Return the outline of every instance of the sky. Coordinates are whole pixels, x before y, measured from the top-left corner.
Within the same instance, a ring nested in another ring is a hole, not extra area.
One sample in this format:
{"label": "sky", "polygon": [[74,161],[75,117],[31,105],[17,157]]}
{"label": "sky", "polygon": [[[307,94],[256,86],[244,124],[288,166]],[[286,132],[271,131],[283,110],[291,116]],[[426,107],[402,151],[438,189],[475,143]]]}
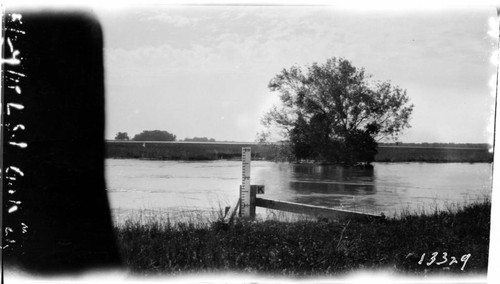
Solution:
{"label": "sky", "polygon": [[106,124],[106,139],[113,139],[117,132],[127,132],[131,138],[144,130],[165,130],[176,135],[178,140],[188,137],[207,137],[222,141],[255,141],[257,132],[264,129],[259,120],[273,104],[279,103],[278,94],[271,92],[267,87],[270,80],[284,68],[321,63],[332,57],[344,57],[373,76],[373,80],[386,81],[405,89],[415,107],[410,123],[412,127],[404,131],[399,138],[400,142],[493,143],[494,87],[496,71],[495,51],[497,47],[498,27],[495,7],[458,8],[410,10],[354,9],[322,6],[214,6],[136,5],[128,8],[94,10],[103,28],[105,42]]}

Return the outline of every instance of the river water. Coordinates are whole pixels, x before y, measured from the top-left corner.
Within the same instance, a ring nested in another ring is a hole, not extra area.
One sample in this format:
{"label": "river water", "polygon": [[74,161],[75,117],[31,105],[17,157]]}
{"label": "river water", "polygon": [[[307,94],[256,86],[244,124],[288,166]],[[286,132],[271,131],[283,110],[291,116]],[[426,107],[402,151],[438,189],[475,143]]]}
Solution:
{"label": "river water", "polygon": [[[492,163],[374,163],[372,169],[350,168],[304,164],[279,163],[264,161],[251,161],[251,184],[265,185],[264,198],[354,210],[373,213],[383,213],[389,216],[406,211],[415,212],[430,211],[481,200],[491,195],[492,171]],[[224,160],[191,162],[185,161],[157,161],[130,159],[107,159],[105,163],[108,195],[114,219],[119,222],[129,218],[151,214],[175,219],[196,212],[197,216],[206,216],[226,206],[234,206],[239,196],[242,168],[241,162]],[[257,207],[257,214],[261,216],[271,214],[269,210]]]}

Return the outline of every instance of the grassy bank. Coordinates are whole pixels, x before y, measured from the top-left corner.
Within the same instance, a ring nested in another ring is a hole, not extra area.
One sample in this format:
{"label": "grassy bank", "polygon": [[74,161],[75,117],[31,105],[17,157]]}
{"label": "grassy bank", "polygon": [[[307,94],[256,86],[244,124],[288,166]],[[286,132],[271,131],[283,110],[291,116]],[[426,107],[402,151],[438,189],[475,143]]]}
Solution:
{"label": "grassy bank", "polygon": [[[196,143],[180,142],[176,143],[146,142],[116,142],[106,141],[106,158],[127,158],[144,159],[167,160],[206,160],[229,159],[241,159],[241,148],[247,146],[252,147],[252,159],[274,160],[278,160],[284,155],[280,153],[280,147],[273,145],[267,145],[243,143]],[[382,145],[378,149],[378,153],[375,158],[375,162],[491,162],[493,158],[493,154],[488,152],[488,145],[483,145],[457,144],[452,147],[448,147],[430,144],[422,145],[417,145],[413,144],[408,146],[394,145]]]}
{"label": "grassy bank", "polygon": [[493,162],[493,153],[490,153],[487,148],[463,148],[455,147],[457,148],[447,147],[409,147],[387,146],[378,148],[378,153],[375,158],[375,161],[380,162],[466,162],[470,163],[481,162]]}
{"label": "grassy bank", "polygon": [[[237,221],[230,226],[220,221],[201,223],[185,222],[174,225],[167,222],[157,222],[151,221],[145,224],[131,221],[116,228],[118,239],[125,264],[134,272],[143,275],[212,272],[251,272],[267,275],[302,276],[323,276],[340,275],[359,270],[389,270],[404,274],[417,275],[442,273],[463,274],[485,273],[487,268],[489,240],[490,216],[490,202],[486,202],[469,205],[458,210],[449,209],[445,212],[435,212],[429,215],[405,214],[399,217],[382,220],[303,221],[292,222],[270,221]],[[432,262],[432,255],[436,251],[436,260]],[[425,252],[424,260],[419,264],[420,259]],[[457,263],[453,262],[455,256]]]}

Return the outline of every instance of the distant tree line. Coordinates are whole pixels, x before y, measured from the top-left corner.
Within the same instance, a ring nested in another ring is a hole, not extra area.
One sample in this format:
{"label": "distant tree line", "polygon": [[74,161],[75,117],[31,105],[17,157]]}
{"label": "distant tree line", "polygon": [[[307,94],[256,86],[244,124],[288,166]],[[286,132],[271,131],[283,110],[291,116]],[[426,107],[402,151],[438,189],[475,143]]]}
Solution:
{"label": "distant tree line", "polygon": [[189,142],[215,142],[217,141],[213,138],[210,138],[210,139],[206,137],[195,137],[191,138],[185,138],[184,141]]}
{"label": "distant tree line", "polygon": [[129,140],[136,141],[175,141],[176,139],[176,135],[172,134],[167,131],[157,130],[145,130],[140,133],[141,134],[137,134],[131,139],[129,138],[128,133],[124,132],[118,132],[115,137],[115,140],[120,140],[125,141]]}
{"label": "distant tree line", "polygon": [[[127,141],[132,140],[130,141],[176,141],[176,135],[172,134],[167,131],[157,130],[144,130],[139,134],[135,135],[131,140],[130,138],[127,132],[118,132],[115,137],[115,140]],[[182,141],[191,142],[216,142],[215,138],[199,137],[187,138]]]}
{"label": "distant tree line", "polygon": [[126,140],[126,141],[130,140],[130,139],[127,132],[118,132],[115,137],[114,139],[117,140]]}

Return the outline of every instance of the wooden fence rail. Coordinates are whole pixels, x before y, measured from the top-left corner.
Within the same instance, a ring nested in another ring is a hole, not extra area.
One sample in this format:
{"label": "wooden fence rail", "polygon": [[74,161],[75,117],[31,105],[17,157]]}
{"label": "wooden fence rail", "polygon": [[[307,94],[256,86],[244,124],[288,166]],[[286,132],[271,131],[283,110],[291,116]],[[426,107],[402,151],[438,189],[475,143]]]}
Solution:
{"label": "wooden fence rail", "polygon": [[278,210],[295,213],[311,215],[320,218],[333,218],[337,219],[342,218],[361,218],[368,217],[381,218],[383,215],[378,215],[359,212],[347,210],[339,209],[335,209],[327,207],[311,205],[297,203],[284,201],[279,201],[271,200],[260,198],[256,198],[255,206]]}

